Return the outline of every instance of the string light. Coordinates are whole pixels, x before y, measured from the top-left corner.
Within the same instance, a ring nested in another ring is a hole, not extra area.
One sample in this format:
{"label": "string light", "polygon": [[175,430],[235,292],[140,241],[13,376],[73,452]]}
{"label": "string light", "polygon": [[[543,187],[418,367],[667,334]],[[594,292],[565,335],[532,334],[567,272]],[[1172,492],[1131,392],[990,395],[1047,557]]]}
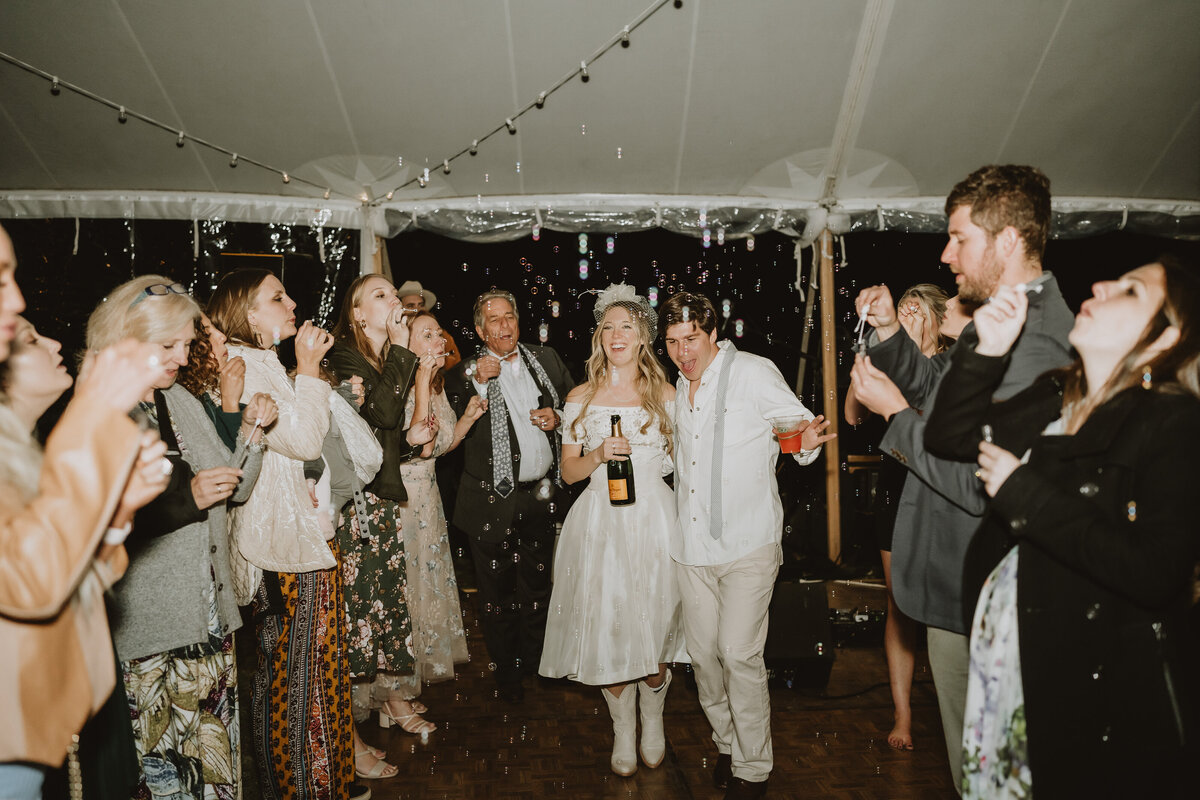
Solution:
{"label": "string light", "polygon": [[[480,138],[473,139],[470,146],[443,160],[444,166],[465,154],[476,157],[481,142],[485,141],[505,129],[512,135],[516,135],[516,120],[531,110],[544,108],[547,98],[579,75],[581,82],[587,82],[590,78],[587,67],[619,44],[624,48],[629,47],[631,33],[647,21],[667,4],[670,0],[657,0],[593,53],[589,58],[582,59],[578,68],[566,74],[548,88],[538,93],[534,101],[521,108],[505,119],[503,124],[499,125]],[[415,182],[423,186],[420,175],[406,181],[392,190],[397,191]]]}
{"label": "string light", "polygon": [[[0,50],[0,60],[50,82],[50,92],[56,96],[65,90],[104,106],[117,112],[117,121],[121,124],[127,124],[130,117],[174,136],[177,147],[183,147],[188,140],[198,146],[230,157],[232,167],[235,159],[280,176],[284,183],[290,183],[292,179],[285,171],[261,161],[237,154],[232,150],[197,137],[188,135],[172,126],[99,95],[89,90],[64,80]],[[329,199],[332,190],[303,178],[296,178],[297,182],[324,192],[325,199]]]}
{"label": "string light", "polygon": [[450,174],[451,170],[448,159],[443,161],[442,169],[444,174]]}
{"label": "string light", "polygon": [[236,168],[238,165],[238,158],[239,160],[238,154],[234,153],[231,158],[229,164],[230,168]]}

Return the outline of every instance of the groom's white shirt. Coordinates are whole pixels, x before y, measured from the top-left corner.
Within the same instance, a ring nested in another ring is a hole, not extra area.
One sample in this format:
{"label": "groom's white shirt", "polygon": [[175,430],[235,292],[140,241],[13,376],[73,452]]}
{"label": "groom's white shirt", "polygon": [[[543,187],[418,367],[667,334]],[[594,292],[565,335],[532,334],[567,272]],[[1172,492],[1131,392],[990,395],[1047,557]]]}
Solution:
{"label": "groom's white shirt", "polygon": [[[707,566],[730,563],[768,544],[779,544],[782,536],[783,512],[774,470],[780,451],[769,420],[776,417],[797,416],[812,420],[813,414],[799,401],[772,361],[749,353],[730,350],[728,341],[718,343],[719,352],[703,373],[693,401],[689,401],[689,381],[680,374],[673,412],[674,436],[675,493],[679,526],[672,539],[671,556],[682,565]],[[716,539],[711,536],[712,476],[715,462],[720,468],[722,535]],[[716,409],[717,386],[724,360],[733,357],[724,405]],[[714,428],[717,414],[724,415],[724,447],[714,463]],[[820,448],[795,454],[797,462],[806,466],[819,456]]]}

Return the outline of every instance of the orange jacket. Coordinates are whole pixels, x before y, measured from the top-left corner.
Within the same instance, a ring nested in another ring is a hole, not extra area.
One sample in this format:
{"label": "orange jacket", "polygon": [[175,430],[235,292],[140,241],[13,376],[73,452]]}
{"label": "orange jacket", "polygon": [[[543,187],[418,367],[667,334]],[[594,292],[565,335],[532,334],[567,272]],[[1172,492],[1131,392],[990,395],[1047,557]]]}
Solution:
{"label": "orange jacket", "polygon": [[138,427],[126,414],[72,402],[47,441],[37,497],[26,505],[15,487],[0,485],[0,719],[0,761],[27,761],[56,766],[62,763],[73,736],[110,695],[114,684],[114,657],[102,593],[123,572],[128,563],[123,547],[111,548],[103,561],[95,557],[140,447]]}

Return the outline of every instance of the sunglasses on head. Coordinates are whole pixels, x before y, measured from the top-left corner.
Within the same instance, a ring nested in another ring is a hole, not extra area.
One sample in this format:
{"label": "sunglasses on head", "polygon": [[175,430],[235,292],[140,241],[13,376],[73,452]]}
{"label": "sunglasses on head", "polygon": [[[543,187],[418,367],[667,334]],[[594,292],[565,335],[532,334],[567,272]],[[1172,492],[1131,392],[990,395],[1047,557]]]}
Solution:
{"label": "sunglasses on head", "polygon": [[154,296],[166,296],[171,293],[183,295],[189,295],[188,289],[181,284],[177,282],[172,284],[160,283],[152,284],[144,288],[130,305],[130,309],[134,308],[143,300],[147,297]]}

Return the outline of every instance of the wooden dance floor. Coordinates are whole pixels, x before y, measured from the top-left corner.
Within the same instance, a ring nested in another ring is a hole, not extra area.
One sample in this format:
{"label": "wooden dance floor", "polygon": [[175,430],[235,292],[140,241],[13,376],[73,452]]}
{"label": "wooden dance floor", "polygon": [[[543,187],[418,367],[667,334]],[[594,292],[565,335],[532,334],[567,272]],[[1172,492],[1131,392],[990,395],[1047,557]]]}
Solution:
{"label": "wooden dance floor", "polygon": [[[615,798],[669,800],[676,798],[722,798],[723,792],[712,787],[711,772],[716,750],[686,671],[678,666],[666,705],[667,756],[658,769],[641,768],[629,779],[610,772],[611,722],[599,690],[564,681],[528,680],[525,704],[513,707],[496,698],[481,633],[475,619],[474,594],[463,594],[472,662],[460,668],[456,680],[427,687],[421,699],[431,708],[427,717],[440,727],[426,742],[396,729],[377,729],[374,717],[361,730],[366,742],[388,749],[388,760],[401,769],[397,777],[369,782],[377,800],[464,798]],[[891,726],[891,702],[882,647],[847,646],[836,650],[830,682],[823,695],[780,685],[771,689],[775,764],[769,797],[791,798],[953,798],[935,698],[924,652],[919,653],[913,699],[915,751],[899,752],[887,747],[886,736]],[[852,590],[843,584],[829,584],[826,591],[844,596]],[[877,608],[882,599],[880,590],[869,590]]]}

